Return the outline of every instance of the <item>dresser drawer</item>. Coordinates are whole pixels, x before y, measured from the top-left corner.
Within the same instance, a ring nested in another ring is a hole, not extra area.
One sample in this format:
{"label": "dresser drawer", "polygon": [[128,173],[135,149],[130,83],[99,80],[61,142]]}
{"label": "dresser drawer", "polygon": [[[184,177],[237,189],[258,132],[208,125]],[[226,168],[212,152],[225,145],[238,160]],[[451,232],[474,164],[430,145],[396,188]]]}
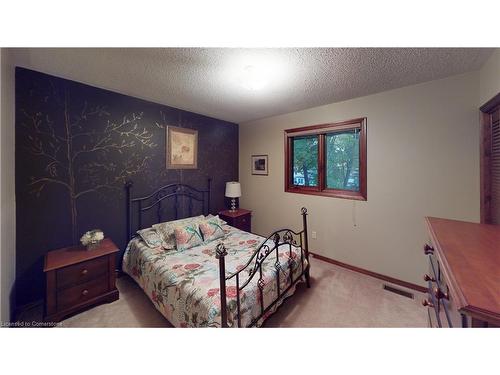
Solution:
{"label": "dresser drawer", "polygon": [[64,310],[68,308],[76,306],[102,294],[107,292],[109,288],[107,275],[105,275],[82,284],[77,285],[57,292],[57,306],[58,310]]}
{"label": "dresser drawer", "polygon": [[427,301],[431,302],[432,306],[428,306],[429,320],[429,326],[434,327],[452,328],[462,326],[462,318],[454,302],[453,297],[450,291],[446,277],[442,269],[437,252],[433,246],[428,246],[426,253],[428,257],[429,264],[428,273],[424,276],[424,280],[428,281],[428,290]]}
{"label": "dresser drawer", "polygon": [[431,277],[433,282],[438,283],[440,282],[440,276],[441,278],[439,264],[434,254],[430,254],[428,257],[429,263],[428,271],[427,275]]}
{"label": "dresser drawer", "polygon": [[433,281],[428,280],[427,297],[421,302],[427,309],[429,321],[429,327],[434,328],[441,328],[442,326],[441,317],[439,313],[439,300],[435,299],[433,290],[437,284]]}
{"label": "dresser drawer", "polygon": [[244,231],[250,232],[251,230],[251,217],[248,213],[248,215],[241,216],[237,218],[234,219],[234,224],[233,226],[238,228]]}
{"label": "dresser drawer", "polygon": [[441,328],[440,324],[438,320],[438,317],[434,308],[429,308],[427,309],[428,317],[428,324],[429,328]]}
{"label": "dresser drawer", "polygon": [[462,317],[456,306],[453,295],[448,287],[446,279],[442,276],[441,280],[440,285],[436,285],[433,290],[434,296],[438,304],[438,310],[443,327],[454,328],[458,328],[463,326]]}
{"label": "dresser drawer", "polygon": [[226,210],[219,212],[219,216],[222,220],[226,221],[229,225],[246,232],[251,232],[251,215],[252,211],[244,209],[239,209],[235,211]]}
{"label": "dresser drawer", "polygon": [[57,288],[58,290],[67,288],[76,285],[88,282],[108,273],[108,256],[93,259],[57,270],[56,276],[57,280]]}

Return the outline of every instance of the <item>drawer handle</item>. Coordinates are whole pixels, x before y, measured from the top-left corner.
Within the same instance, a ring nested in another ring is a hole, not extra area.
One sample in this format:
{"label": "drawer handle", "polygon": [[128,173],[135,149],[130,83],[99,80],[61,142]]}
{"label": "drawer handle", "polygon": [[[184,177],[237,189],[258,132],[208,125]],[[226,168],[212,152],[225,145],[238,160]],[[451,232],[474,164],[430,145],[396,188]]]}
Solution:
{"label": "drawer handle", "polygon": [[431,301],[430,303],[427,299],[423,299],[425,300],[422,300],[422,305],[425,307],[429,307],[433,308],[434,306],[434,305]]}
{"label": "drawer handle", "polygon": [[84,269],[81,271],[81,275],[84,276],[88,273],[88,270],[86,269]]}
{"label": "drawer handle", "polygon": [[435,298],[439,300],[439,299],[446,298],[444,299],[449,299],[449,297],[448,293],[445,293],[440,290],[440,288],[436,287],[435,289],[434,287],[434,292]]}
{"label": "drawer handle", "polygon": [[434,248],[427,244],[425,244],[424,247],[424,251],[425,255],[433,254],[434,250]]}
{"label": "drawer handle", "polygon": [[82,296],[86,296],[88,294],[88,290],[86,289],[82,291]]}
{"label": "drawer handle", "polygon": [[436,280],[437,279],[433,278],[427,274],[425,274],[423,278],[425,282],[426,281],[430,281],[435,282]]}

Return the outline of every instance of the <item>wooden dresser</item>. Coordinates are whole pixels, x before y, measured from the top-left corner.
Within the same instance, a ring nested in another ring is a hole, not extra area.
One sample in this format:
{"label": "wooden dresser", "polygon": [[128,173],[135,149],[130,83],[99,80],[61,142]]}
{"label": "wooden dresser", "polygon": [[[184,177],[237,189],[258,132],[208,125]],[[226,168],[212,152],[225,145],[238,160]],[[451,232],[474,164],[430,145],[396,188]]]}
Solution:
{"label": "wooden dresser", "polygon": [[66,316],[83,310],[92,305],[104,302],[111,302],[119,298],[119,293],[115,285],[115,260],[116,254],[119,250],[115,244],[109,239],[104,239],[96,249],[88,250],[82,246],[70,247],[52,251],[46,254],[44,270],[46,277],[46,294],[45,317],[46,321],[58,322]]}
{"label": "wooden dresser", "polygon": [[429,326],[434,327],[500,327],[500,225],[479,224],[453,220],[427,217],[426,222],[428,227],[430,242],[424,246],[424,252],[428,256],[429,270],[423,279],[428,282],[428,295],[422,304],[428,308]]}
{"label": "wooden dresser", "polygon": [[252,211],[244,209],[238,209],[234,211],[226,210],[219,212],[219,217],[230,225],[239,229],[247,232],[251,232],[251,215]]}

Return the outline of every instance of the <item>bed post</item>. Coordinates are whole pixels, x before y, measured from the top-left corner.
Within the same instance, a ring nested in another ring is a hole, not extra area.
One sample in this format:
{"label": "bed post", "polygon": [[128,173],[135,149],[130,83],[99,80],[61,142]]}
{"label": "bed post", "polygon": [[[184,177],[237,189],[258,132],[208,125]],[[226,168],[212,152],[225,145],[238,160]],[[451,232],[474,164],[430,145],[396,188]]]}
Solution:
{"label": "bed post", "polygon": [[306,206],[301,208],[301,212],[303,219],[303,233],[304,235],[303,250],[305,253],[306,259],[308,263],[305,273],[306,283],[307,287],[310,288],[310,267],[309,256],[308,241],[307,220],[307,210]]}
{"label": "bed post", "polygon": [[210,177],[208,177],[207,182],[208,197],[207,202],[207,211],[206,215],[210,214],[211,213],[210,210],[211,191],[211,186],[212,178]]}
{"label": "bed post", "polygon": [[127,206],[126,209],[126,213],[127,235],[127,241],[131,240],[132,226],[132,212],[132,208],[131,191],[133,183],[132,181],[128,181],[125,183],[126,197]]}
{"label": "bed post", "polygon": [[220,283],[221,305],[221,327],[224,328],[228,327],[227,322],[227,310],[226,287],[225,262],[225,257],[227,253],[226,249],[223,243],[219,243],[216,248],[216,258],[219,259],[219,271]]}

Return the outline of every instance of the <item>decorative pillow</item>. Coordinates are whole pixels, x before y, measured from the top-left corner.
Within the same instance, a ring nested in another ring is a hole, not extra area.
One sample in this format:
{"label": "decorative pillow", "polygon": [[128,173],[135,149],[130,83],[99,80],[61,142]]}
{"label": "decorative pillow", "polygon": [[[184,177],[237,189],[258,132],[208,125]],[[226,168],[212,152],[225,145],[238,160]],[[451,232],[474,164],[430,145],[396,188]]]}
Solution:
{"label": "decorative pillow", "polygon": [[176,249],[176,242],[175,238],[174,231],[176,227],[200,222],[200,221],[204,220],[204,215],[199,215],[199,216],[182,219],[156,224],[153,225],[153,229],[155,229],[159,234],[163,242],[163,247],[166,249]]}
{"label": "decorative pillow", "polygon": [[205,219],[209,219],[216,218],[219,222],[221,226],[227,224],[227,222],[223,220],[218,216],[220,215],[213,216],[215,215],[210,214],[206,216],[205,215]]}
{"label": "decorative pillow", "polygon": [[163,242],[160,236],[157,231],[153,228],[146,228],[148,229],[144,229],[137,231],[137,233],[142,239],[145,242],[148,247],[152,248],[156,248],[163,245]]}
{"label": "decorative pillow", "polygon": [[217,216],[212,218],[204,221],[199,224],[200,230],[203,236],[204,242],[209,242],[219,238],[224,237],[225,234],[220,221]]}
{"label": "decorative pillow", "polygon": [[177,251],[183,251],[190,248],[197,246],[203,243],[203,239],[199,229],[199,225],[197,223],[194,223],[183,226],[179,226],[174,229],[174,233],[175,237]]}

